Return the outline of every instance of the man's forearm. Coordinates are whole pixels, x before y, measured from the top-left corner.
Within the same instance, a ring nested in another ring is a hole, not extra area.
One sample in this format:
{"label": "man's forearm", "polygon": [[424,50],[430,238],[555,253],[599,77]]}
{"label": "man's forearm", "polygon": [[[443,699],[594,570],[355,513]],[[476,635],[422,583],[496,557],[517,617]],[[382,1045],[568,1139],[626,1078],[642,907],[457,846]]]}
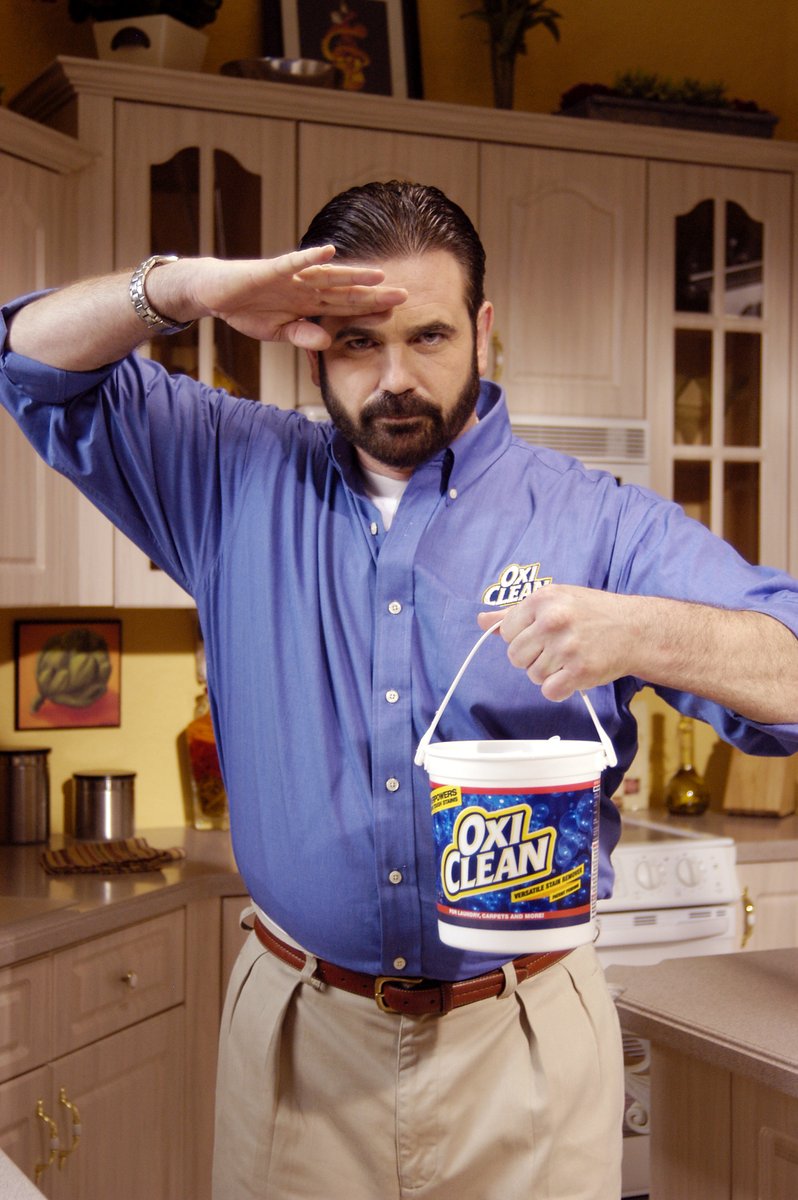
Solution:
{"label": "man's forearm", "polygon": [[751,720],[766,724],[798,723],[798,638],[781,622],[762,613],[731,611],[702,605],[644,597],[632,597],[632,601],[640,600],[630,631],[632,661],[637,663],[633,673],[655,684],[709,698]]}
{"label": "man's forearm", "polygon": [[[667,598],[621,594],[571,585],[549,585],[508,610],[499,632],[508,644],[508,658],[540,686],[548,700],[563,701],[579,689],[589,689],[631,674],[655,685],[704,697],[762,724],[798,724],[798,638],[778,620],[761,613],[725,609]],[[483,630],[495,621],[495,611],[478,616]]]}
{"label": "man's forearm", "polygon": [[[22,355],[65,370],[84,371],[100,367],[124,357],[152,335],[134,309],[129,294],[131,270],[112,275],[83,281],[41,297],[20,309],[11,323],[9,345],[12,350]],[[185,273],[180,264],[170,263],[152,270],[147,279],[147,294],[157,311],[176,320],[192,320],[197,313],[182,315],[186,310],[186,302],[180,300],[178,289]],[[167,307],[170,297],[173,308],[180,312],[173,312]]]}

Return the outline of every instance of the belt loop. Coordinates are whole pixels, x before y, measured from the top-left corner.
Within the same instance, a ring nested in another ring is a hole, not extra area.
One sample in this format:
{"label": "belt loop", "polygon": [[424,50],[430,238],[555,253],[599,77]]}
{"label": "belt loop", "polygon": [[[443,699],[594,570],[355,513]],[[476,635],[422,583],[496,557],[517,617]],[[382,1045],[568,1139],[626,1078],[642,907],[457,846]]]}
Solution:
{"label": "belt loop", "polygon": [[498,999],[504,999],[512,995],[517,989],[519,985],[518,976],[513,961],[504,964],[501,968],[505,981],[503,988],[499,994]]}
{"label": "belt loop", "polygon": [[306,961],[300,973],[300,980],[304,983],[308,983],[317,990],[321,991],[324,987],[323,983],[315,974],[318,967],[318,959],[314,956],[310,954],[306,954]]}

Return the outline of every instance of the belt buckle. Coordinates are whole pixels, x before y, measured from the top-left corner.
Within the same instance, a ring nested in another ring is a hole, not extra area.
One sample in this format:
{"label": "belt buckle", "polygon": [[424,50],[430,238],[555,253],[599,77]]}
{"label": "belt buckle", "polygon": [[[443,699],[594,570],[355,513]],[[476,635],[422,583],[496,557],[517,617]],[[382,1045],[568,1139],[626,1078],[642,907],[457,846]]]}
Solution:
{"label": "belt buckle", "polygon": [[379,1009],[384,1012],[400,1015],[396,1010],[390,1007],[384,996],[385,985],[394,984],[409,990],[423,982],[423,977],[408,977],[380,976],[375,978],[374,989],[374,999]]}

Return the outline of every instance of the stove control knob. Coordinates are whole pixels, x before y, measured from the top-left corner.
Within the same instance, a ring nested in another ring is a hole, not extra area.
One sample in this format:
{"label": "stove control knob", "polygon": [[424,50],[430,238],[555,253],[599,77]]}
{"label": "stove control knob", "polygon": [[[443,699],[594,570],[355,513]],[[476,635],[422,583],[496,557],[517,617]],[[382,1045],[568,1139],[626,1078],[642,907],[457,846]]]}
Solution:
{"label": "stove control knob", "polygon": [[701,882],[701,872],[698,864],[692,859],[688,857],[684,857],[677,862],[676,874],[679,881],[687,887],[691,887],[695,886]]}
{"label": "stove control knob", "polygon": [[636,864],[635,875],[636,881],[645,889],[651,890],[657,887],[659,882],[658,874],[650,862],[646,859],[642,859]]}

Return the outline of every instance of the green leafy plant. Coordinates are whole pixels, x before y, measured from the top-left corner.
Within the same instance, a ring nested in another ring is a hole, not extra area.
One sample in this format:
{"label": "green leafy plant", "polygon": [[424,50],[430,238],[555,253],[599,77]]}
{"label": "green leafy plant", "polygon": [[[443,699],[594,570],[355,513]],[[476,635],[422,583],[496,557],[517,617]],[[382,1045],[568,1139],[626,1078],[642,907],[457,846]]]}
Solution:
{"label": "green leafy plant", "polygon": [[730,109],[737,111],[759,112],[763,111],[754,101],[744,101],[729,97],[725,85],[721,82],[703,83],[689,76],[675,81],[652,72],[637,70],[618,73],[612,87],[600,83],[575,85],[562,94],[560,108],[564,110],[590,97],[601,95],[643,100],[654,103],[681,104],[700,107]]}
{"label": "green leafy plant", "polygon": [[538,25],[543,25],[558,42],[560,34],[558,23],[562,18],[561,14],[554,10],[543,0],[483,0],[481,7],[462,14],[463,17],[472,17],[484,21],[488,26],[490,39],[501,57],[514,58],[521,53],[526,53],[525,35],[528,31]]}
{"label": "green leafy plant", "polygon": [[556,41],[560,40],[559,22],[563,17],[544,0],[482,0],[481,6],[461,15],[483,21],[488,26],[494,87],[494,96],[497,107],[512,108],[515,61],[518,55],[527,53],[526,33],[537,26],[546,28]]}

